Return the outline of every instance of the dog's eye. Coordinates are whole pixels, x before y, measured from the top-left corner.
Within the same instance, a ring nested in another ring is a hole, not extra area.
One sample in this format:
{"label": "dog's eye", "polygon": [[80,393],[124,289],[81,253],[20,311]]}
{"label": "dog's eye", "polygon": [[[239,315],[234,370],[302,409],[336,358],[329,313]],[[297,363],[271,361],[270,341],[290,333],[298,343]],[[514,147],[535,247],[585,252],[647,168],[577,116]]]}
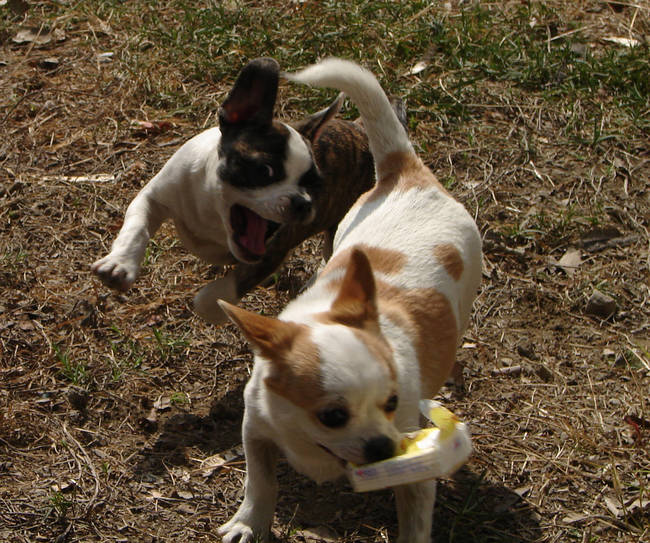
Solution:
{"label": "dog's eye", "polygon": [[386,413],[390,413],[394,412],[397,408],[398,402],[398,396],[396,395],[392,395],[387,401],[385,405],[384,406],[384,410]]}
{"label": "dog's eye", "polygon": [[349,412],[344,408],[338,407],[336,408],[326,409],[317,413],[317,417],[324,426],[331,428],[339,428],[345,425],[349,419]]}

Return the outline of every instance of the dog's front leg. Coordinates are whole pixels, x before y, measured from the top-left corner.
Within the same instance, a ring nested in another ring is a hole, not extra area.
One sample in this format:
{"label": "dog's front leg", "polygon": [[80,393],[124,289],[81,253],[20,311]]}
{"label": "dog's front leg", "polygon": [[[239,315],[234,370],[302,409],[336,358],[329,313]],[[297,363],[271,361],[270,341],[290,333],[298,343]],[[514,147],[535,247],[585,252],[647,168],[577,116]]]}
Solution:
{"label": "dog's front leg", "polygon": [[127,208],[122,228],[114,242],[108,255],[92,264],[91,269],[106,285],[124,291],[128,290],[136,279],[149,240],[158,229],[165,218],[169,217],[169,212],[164,206],[153,200],[147,192],[143,191],[138,194]]}
{"label": "dog's front leg", "polygon": [[436,494],[436,479],[413,484],[394,487],[398,517],[398,526],[399,532],[398,543],[430,543],[431,539],[433,513]]}
{"label": "dog's front leg", "polygon": [[194,310],[201,318],[213,324],[222,324],[229,319],[217,304],[217,300],[221,299],[233,304],[237,304],[245,294],[261,283],[278,269],[287,255],[288,251],[302,241],[306,227],[302,225],[283,225],[275,235],[262,259],[258,262],[251,264],[240,262],[227,275],[208,284],[201,289],[194,298]]}
{"label": "dog's front leg", "polygon": [[244,427],[244,446],[247,468],[244,499],[237,512],[230,520],[218,529],[218,534],[222,536],[223,543],[251,543],[255,541],[267,541],[276,505],[278,486],[276,475],[276,465],[278,454],[278,450],[275,444],[269,440],[256,438],[248,438]]}

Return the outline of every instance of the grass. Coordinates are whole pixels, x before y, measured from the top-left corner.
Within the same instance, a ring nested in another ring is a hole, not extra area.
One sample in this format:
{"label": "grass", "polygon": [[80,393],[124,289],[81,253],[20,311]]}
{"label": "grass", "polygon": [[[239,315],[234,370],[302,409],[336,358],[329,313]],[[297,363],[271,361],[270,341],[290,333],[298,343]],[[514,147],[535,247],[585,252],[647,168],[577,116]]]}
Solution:
{"label": "grass", "polygon": [[182,354],[182,353],[189,345],[188,341],[183,337],[176,337],[173,335],[160,328],[153,327],[152,329],[154,341],[158,351],[159,356],[162,361],[168,361]]}
{"label": "grass", "polygon": [[[388,91],[407,99],[410,133],[420,155],[476,218],[484,238],[486,274],[466,342],[474,348],[458,350],[465,367],[466,389],[445,388],[446,397],[471,425],[477,453],[456,478],[440,483],[436,514],[437,540],[458,543],[647,540],[647,513],[624,511],[622,517],[608,510],[603,497],[626,502],[647,494],[650,469],[644,426],[641,445],[624,416],[648,421],[647,265],[648,123],[648,48],[642,36],[650,35],[650,13],[643,2],[563,1],[448,2],[224,0],[94,1],[31,1],[25,17],[0,7],[0,128],[9,135],[0,145],[0,455],[7,451],[0,464],[0,494],[9,506],[0,511],[0,541],[64,540],[63,516],[77,539],[91,539],[98,534],[137,541],[153,537],[166,541],[214,541],[214,528],[232,514],[241,497],[242,458],[205,479],[195,471],[201,460],[239,444],[242,391],[253,364],[249,348],[232,326],[208,326],[190,312],[193,293],[218,271],[192,259],[177,243],[172,227],[162,229],[148,248],[142,276],[128,293],[114,294],[92,278],[87,265],[111,243],[129,200],[183,140],[214,123],[216,111],[241,67],[252,57],[271,55],[290,71],[329,54],[355,59],[372,69]],[[392,500],[338,493],[294,479],[282,465],[282,497],[273,528],[291,542],[300,538],[290,528],[328,524],[346,541],[376,543],[396,534]],[[248,308],[273,316],[289,301],[285,284],[299,284],[317,264],[314,244],[298,250],[277,273],[272,288],[259,288],[241,303]],[[548,264],[598,226],[639,241],[582,252],[582,264],[570,276]],[[281,84],[278,115],[291,119],[323,107],[336,93]],[[600,322],[582,313],[594,286],[607,291],[621,307],[615,318]],[[63,30],[66,39],[42,47],[12,43],[17,27]],[[107,184],[59,184],[56,177],[87,172],[121,174]],[[135,133],[132,120],[170,120],[173,127],[165,133]],[[150,492],[172,497],[187,484],[201,500],[149,500]],[[75,477],[76,494],[53,495],[54,481]],[[492,374],[505,359],[522,368],[518,376]],[[635,37],[642,45],[629,49],[604,40],[612,36]],[[70,383],[84,388],[84,409],[70,400]],[[79,443],[63,452],[50,444],[68,442],[61,423]],[[536,356],[530,360],[518,350],[525,338]],[[93,515],[71,515],[71,499]],[[156,410],[154,402],[167,397],[174,409]],[[43,59],[57,57],[58,68],[43,67]],[[102,53],[113,53],[111,62],[98,62]],[[50,518],[39,523],[46,501]],[[346,106],[344,116],[355,117],[354,108]]]}
{"label": "grass", "polygon": [[111,331],[115,337],[110,342],[111,358],[110,356],[111,374],[112,378],[115,382],[120,379],[130,370],[139,370],[146,356],[146,352],[139,342],[120,331],[116,325],[111,325]]}
{"label": "grass", "polygon": [[[647,46],[592,48],[585,30],[577,22],[566,21],[555,3],[533,2],[503,6],[498,4],[468,3],[457,12],[447,12],[423,1],[401,2],[369,0],[313,2],[210,2],[202,6],[186,0],[146,1],[136,3],[113,1],[80,2],[70,7],[60,3],[42,2],[39,16],[46,16],[56,27],[72,27],[85,19],[103,21],[108,33],[115,28],[127,33],[129,39],[116,43],[116,56],[125,76],[136,83],[135,92],[154,110],[165,110],[168,115],[203,116],[214,109],[215,103],[189,96],[193,89],[204,94],[226,79],[233,79],[246,61],[256,56],[274,56],[285,70],[295,69],[325,56],[336,55],[358,60],[380,73],[388,91],[404,97],[416,106],[412,123],[434,117],[445,123],[459,123],[483,113],[482,95],[491,81],[510,85],[513,101],[524,91],[537,94],[550,104],[581,102],[580,114],[566,125],[569,135],[593,147],[610,138],[622,139],[629,128],[647,131],[649,127],[650,59]],[[322,106],[326,92],[317,91],[300,99],[299,107],[309,110]],[[617,116],[602,124],[602,93],[608,94],[607,109],[617,108]],[[425,69],[415,78],[407,76],[417,60],[425,59]],[[587,138],[582,127],[593,127]],[[11,18],[4,17],[5,32]]]}
{"label": "grass", "polygon": [[60,372],[62,376],[73,384],[79,386],[86,384],[89,378],[87,367],[85,362],[76,362],[72,360],[67,350],[63,350],[59,345],[53,345],[55,355],[61,367]]}
{"label": "grass", "polygon": [[48,500],[50,507],[50,511],[52,511],[56,514],[57,518],[62,519],[66,518],[66,516],[70,508],[74,505],[72,501],[67,498],[61,491],[54,491],[49,495]]}

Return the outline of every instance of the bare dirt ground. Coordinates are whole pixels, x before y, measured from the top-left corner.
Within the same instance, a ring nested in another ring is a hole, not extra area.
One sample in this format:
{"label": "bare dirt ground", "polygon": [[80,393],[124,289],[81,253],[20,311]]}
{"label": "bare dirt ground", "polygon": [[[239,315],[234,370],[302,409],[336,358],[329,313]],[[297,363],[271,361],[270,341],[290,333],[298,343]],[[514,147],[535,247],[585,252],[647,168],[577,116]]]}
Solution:
{"label": "bare dirt ground", "polygon": [[[209,124],[233,79],[184,87],[187,104],[202,103],[192,115],[173,114],[144,102],[147,89],[124,68],[126,56],[108,55],[126,42],[124,31],[97,17],[77,14],[40,30],[50,41],[14,40],[20,28],[40,28],[38,10],[0,32],[0,541],[218,541],[214,530],[237,510],[245,468],[240,448],[243,389],[252,365],[251,353],[234,326],[209,327],[192,314],[191,300],[198,287],[219,272],[190,257],[177,242],[172,227],[164,227],[150,247],[143,273],[133,289],[124,295],[111,292],[89,274],[89,264],[107,252],[129,201],[182,142]],[[427,117],[425,104],[408,100],[415,123],[412,135],[427,163],[475,215],[484,238],[485,272],[472,323],[458,356],[464,367],[464,384],[444,388],[443,400],[471,426],[476,451],[469,463],[451,479],[440,482],[435,517],[437,541],[614,542],[650,541],[650,252],[650,148],[647,130],[632,130],[620,137],[595,138],[594,125],[579,126],[567,136],[571,115],[535,92],[510,88],[507,82],[487,82],[482,88],[482,103],[466,121],[448,126]],[[282,464],[280,501],[272,533],[277,541],[388,541],[397,535],[392,493],[354,494],[344,482],[317,487]],[[289,259],[271,286],[257,289],[242,302],[248,308],[275,315],[312,274],[318,264],[320,240],[309,240]],[[590,47],[619,47],[599,38],[620,35],[633,24],[648,36],[648,11],[597,3],[579,24],[591,29]],[[293,99],[305,89],[284,86],[281,95],[281,116],[300,115]],[[606,129],[614,113],[604,93],[600,128]],[[596,289],[609,297],[603,309],[588,303]],[[159,77],[175,77],[172,67],[161,67]]]}

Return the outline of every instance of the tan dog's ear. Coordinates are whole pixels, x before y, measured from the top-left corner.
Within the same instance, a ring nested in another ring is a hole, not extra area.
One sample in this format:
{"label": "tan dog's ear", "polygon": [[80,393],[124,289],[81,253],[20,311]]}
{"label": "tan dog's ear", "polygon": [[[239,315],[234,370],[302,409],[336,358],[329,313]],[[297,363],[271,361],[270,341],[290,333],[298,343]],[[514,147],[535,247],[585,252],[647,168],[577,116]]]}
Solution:
{"label": "tan dog's ear", "polygon": [[377,321],[376,291],[374,278],[370,263],[365,253],[359,249],[353,249],[341,287],[329,313],[330,318],[335,321],[349,326],[362,327],[370,321]]}
{"label": "tan dog's ear", "polygon": [[218,304],[233,322],[239,327],[246,338],[265,357],[269,359],[276,359],[290,350],[294,340],[300,329],[297,324],[262,315],[245,310],[222,300],[218,300]]}

